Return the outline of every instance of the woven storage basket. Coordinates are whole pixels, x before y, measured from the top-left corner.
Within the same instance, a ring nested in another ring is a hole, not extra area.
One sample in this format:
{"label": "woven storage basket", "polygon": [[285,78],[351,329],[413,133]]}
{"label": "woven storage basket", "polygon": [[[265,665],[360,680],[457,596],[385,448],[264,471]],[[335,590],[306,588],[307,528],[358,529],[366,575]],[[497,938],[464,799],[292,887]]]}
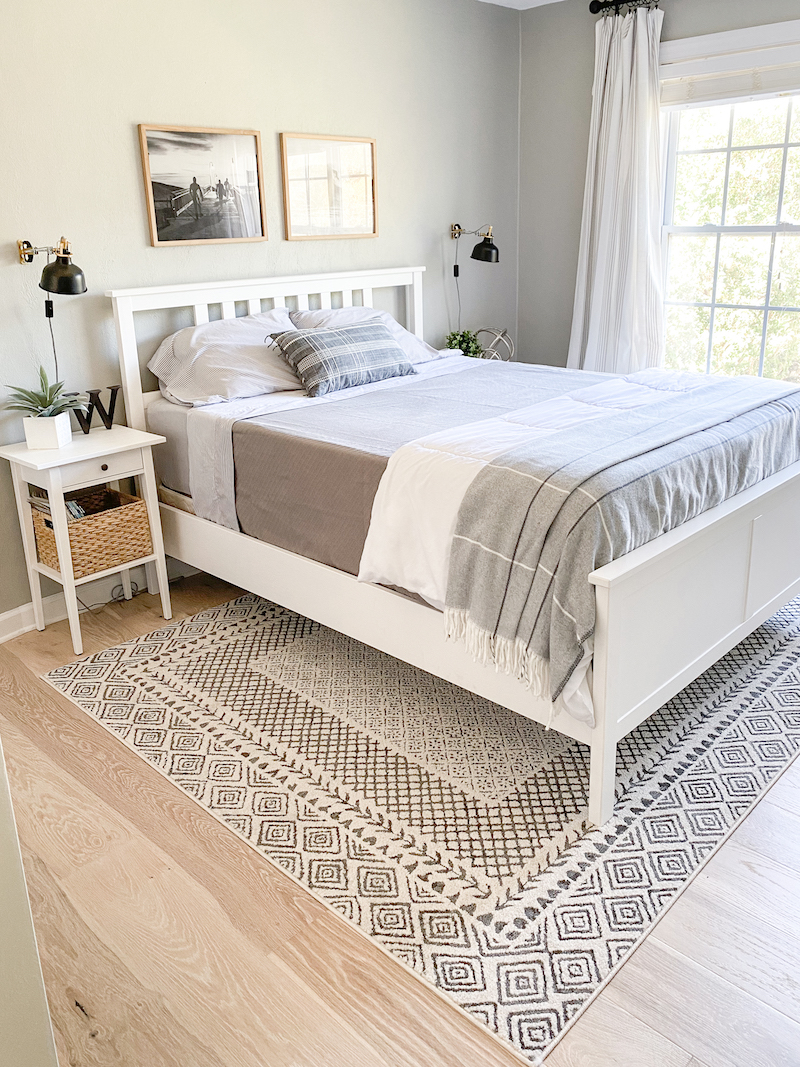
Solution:
{"label": "woven storage basket", "polygon": [[[74,576],[76,579],[100,571],[107,570],[153,553],[146,504],[144,500],[101,486],[66,493],[67,500],[76,500],[87,513],[83,518],[67,517]],[[40,562],[55,570],[60,570],[51,516],[33,505],[32,512],[38,558]]]}

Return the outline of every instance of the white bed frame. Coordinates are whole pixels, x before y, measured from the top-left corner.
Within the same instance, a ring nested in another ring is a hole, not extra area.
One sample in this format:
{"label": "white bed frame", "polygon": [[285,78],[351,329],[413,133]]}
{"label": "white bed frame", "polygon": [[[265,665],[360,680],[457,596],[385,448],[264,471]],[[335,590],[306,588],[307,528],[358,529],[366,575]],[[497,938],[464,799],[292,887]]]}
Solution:
{"label": "white bed frame", "polygon": [[[591,748],[589,818],[601,826],[613,813],[616,743],[800,591],[800,462],[796,464],[590,575],[597,599],[593,691],[596,723],[593,729],[562,712],[553,727]],[[380,587],[357,582],[353,576],[162,504],[161,514],[167,554],[271,600],[532,719],[546,724],[550,716],[550,702],[536,699],[511,677],[472,662],[459,643],[445,641],[441,613]],[[109,291],[114,310],[128,425],[145,430],[145,407],[157,393],[143,394],[134,316],[139,311],[193,307],[195,324],[209,321],[209,305],[220,305],[222,317],[235,317],[238,301],[243,314],[285,305],[330,307],[335,294],[342,306],[351,306],[359,292],[362,304],[371,306],[373,288],[405,287],[407,328],[423,336],[422,281],[424,266],[367,271]]]}

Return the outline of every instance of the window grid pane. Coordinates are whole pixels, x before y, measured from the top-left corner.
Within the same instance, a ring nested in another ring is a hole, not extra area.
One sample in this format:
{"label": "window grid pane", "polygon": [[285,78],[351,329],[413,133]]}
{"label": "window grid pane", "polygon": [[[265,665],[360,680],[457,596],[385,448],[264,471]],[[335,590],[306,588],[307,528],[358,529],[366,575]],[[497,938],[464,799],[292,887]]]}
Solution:
{"label": "window grid pane", "polygon": [[800,95],[683,111],[673,121],[672,196],[666,221],[668,225],[666,295],[666,365],[671,368],[726,374],[762,374],[800,382]]}

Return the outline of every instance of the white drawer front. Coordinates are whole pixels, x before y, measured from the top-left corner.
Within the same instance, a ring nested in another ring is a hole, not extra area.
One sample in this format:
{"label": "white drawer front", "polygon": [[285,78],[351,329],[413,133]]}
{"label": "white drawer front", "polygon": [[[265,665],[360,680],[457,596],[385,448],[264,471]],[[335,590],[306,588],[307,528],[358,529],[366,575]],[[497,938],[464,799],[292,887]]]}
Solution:
{"label": "white drawer front", "polygon": [[142,468],[142,460],[141,449],[132,449],[124,452],[65,465],[61,468],[64,488],[67,489],[73,486],[99,483],[116,479],[141,472]]}

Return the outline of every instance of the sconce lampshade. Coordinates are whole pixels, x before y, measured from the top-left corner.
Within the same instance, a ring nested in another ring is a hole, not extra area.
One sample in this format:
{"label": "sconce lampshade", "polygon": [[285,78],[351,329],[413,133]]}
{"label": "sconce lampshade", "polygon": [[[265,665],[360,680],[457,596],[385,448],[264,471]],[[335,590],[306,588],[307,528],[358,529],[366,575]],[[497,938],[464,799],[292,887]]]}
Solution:
{"label": "sconce lampshade", "polygon": [[496,245],[492,241],[491,237],[488,236],[474,246],[470,258],[480,261],[491,263],[497,263],[499,260],[499,251]]}
{"label": "sconce lampshade", "polygon": [[43,290],[63,295],[78,295],[87,291],[84,273],[80,267],[72,263],[69,255],[57,255],[54,261],[44,267],[39,285]]}

